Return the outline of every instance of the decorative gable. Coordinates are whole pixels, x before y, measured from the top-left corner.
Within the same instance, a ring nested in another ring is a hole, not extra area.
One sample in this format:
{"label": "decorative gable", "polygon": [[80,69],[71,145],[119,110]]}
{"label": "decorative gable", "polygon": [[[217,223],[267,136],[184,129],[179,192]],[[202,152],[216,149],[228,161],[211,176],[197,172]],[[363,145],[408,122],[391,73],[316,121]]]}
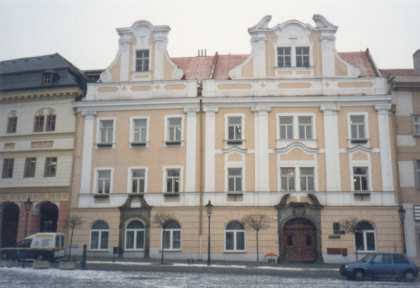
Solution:
{"label": "decorative gable", "polygon": [[101,74],[100,79],[103,82],[136,81],[169,80],[178,80],[182,78],[184,73],[172,62],[167,51],[168,35],[171,27],[164,25],[160,25],[156,26],[145,20],[141,20],[134,23],[131,27],[123,28],[116,28],[119,35],[119,49],[116,57],[109,67]]}
{"label": "decorative gable", "polygon": [[309,24],[303,23],[297,20],[290,20],[272,27],[267,26],[271,20],[271,16],[267,15],[254,26],[247,30],[251,36],[251,44],[252,50],[250,56],[242,63],[231,70],[229,76],[233,79],[256,78],[295,78],[328,77],[357,77],[361,74],[357,68],[346,62],[340,57],[335,48],[335,34],[338,27],[328,22],[322,15],[314,15],[313,19],[316,25],[315,27]]}

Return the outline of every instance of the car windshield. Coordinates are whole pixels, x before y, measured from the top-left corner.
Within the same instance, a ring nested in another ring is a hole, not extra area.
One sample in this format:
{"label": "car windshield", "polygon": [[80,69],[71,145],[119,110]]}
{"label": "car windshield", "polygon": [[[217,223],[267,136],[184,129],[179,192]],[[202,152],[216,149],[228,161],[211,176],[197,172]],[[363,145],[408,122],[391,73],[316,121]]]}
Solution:
{"label": "car windshield", "polygon": [[365,256],[360,260],[360,262],[366,263],[371,261],[375,256],[376,255],[369,254]]}

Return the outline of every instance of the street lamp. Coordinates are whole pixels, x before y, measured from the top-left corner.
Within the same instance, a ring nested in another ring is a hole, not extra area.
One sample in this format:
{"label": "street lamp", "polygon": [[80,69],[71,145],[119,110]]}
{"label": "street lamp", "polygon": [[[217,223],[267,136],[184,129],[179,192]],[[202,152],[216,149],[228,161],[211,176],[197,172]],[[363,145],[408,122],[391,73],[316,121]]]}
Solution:
{"label": "street lamp", "polygon": [[205,206],[207,210],[208,222],[208,254],[207,265],[210,266],[211,264],[211,237],[210,233],[211,221],[212,210],[214,206],[213,205],[210,200],[209,200],[206,206]]}
{"label": "street lamp", "polygon": [[24,232],[25,238],[28,234],[29,218],[29,214],[32,207],[33,203],[30,199],[30,197],[29,196],[25,202],[24,201],[25,215],[25,234]]}

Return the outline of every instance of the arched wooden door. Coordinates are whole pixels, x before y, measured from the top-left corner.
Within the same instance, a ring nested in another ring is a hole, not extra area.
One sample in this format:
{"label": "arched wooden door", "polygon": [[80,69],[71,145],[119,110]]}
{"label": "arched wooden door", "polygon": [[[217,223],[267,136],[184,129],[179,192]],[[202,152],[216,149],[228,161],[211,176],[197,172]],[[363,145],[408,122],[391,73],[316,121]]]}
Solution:
{"label": "arched wooden door", "polygon": [[41,203],[39,208],[40,210],[40,232],[56,232],[57,230],[57,224],[59,213],[58,207],[54,204],[48,201],[46,202]]}
{"label": "arched wooden door", "polygon": [[2,215],[2,223],[0,223],[2,225],[1,234],[1,247],[12,247],[16,246],[17,238],[18,227],[19,217],[19,208],[17,204],[9,202],[6,202],[0,207]]}
{"label": "arched wooden door", "polygon": [[285,251],[286,259],[292,262],[311,262],[316,260],[317,253],[316,248],[316,228],[310,221],[303,218],[295,218],[285,223],[284,228],[284,236],[283,243]]}

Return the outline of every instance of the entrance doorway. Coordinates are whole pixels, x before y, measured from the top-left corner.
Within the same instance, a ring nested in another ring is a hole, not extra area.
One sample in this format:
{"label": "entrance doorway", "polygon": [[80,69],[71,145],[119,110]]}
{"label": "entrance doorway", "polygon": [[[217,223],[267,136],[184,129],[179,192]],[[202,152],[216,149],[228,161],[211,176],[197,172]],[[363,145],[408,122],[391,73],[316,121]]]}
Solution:
{"label": "entrance doorway", "polygon": [[17,204],[10,202],[6,202],[0,206],[0,213],[2,214],[1,221],[0,226],[1,224],[1,247],[15,247],[17,240],[18,225],[19,219],[19,208]]}
{"label": "entrance doorway", "polygon": [[303,218],[295,218],[285,223],[284,228],[284,234],[283,244],[285,248],[285,255],[287,260],[293,262],[312,262],[316,260],[317,256],[316,249],[317,245],[316,240],[316,229],[314,225],[308,220]]}
{"label": "entrance doorway", "polygon": [[40,204],[39,208],[40,216],[40,232],[56,232],[57,230],[57,223],[59,211],[58,212],[58,207],[54,204],[50,202],[47,201]]}

